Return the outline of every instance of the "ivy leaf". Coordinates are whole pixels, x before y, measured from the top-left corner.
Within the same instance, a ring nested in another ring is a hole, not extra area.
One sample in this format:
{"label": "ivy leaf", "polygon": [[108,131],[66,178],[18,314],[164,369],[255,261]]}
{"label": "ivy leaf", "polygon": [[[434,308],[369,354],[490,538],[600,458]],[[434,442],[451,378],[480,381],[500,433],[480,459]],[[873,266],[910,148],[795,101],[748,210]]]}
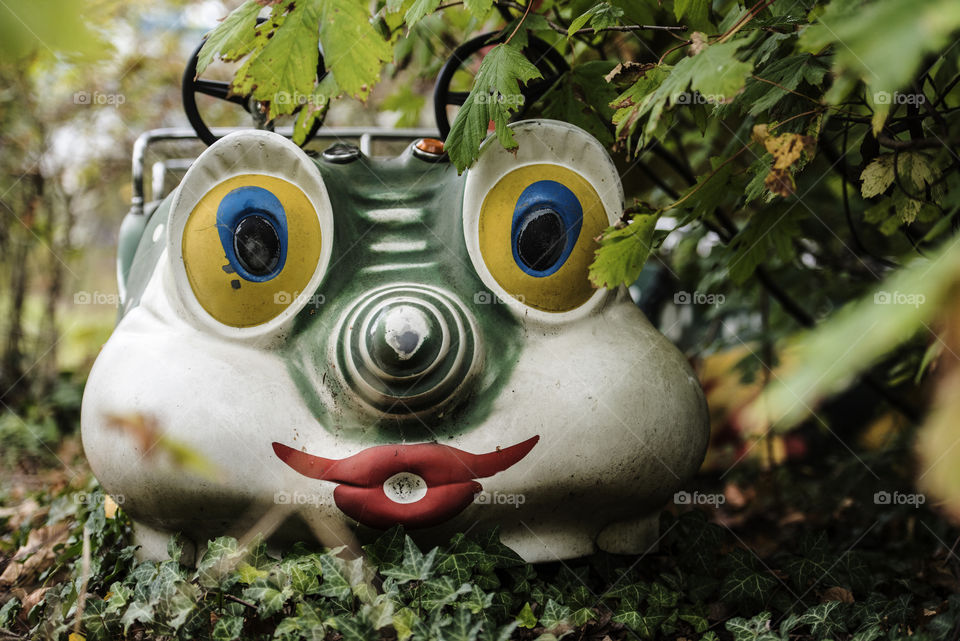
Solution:
{"label": "ivy leaf", "polygon": [[541,77],[539,70],[515,47],[505,43],[493,47],[482,60],[471,91],[452,124],[446,147],[451,161],[461,172],[476,160],[480,146],[486,136],[490,121],[494,122],[497,137],[504,149],[514,149],[518,146],[507,124],[510,116],[522,106],[524,98],[519,85]]}
{"label": "ivy leaf", "polygon": [[628,225],[619,228],[615,226],[607,229],[600,240],[600,248],[596,250],[595,258],[589,269],[589,277],[594,286],[613,288],[622,284],[629,285],[637,279],[653,248],[653,237],[659,213],[646,208],[647,213],[635,215]]}
{"label": "ivy leaf", "polygon": [[743,618],[737,617],[732,618],[725,623],[726,629],[733,634],[734,641],[782,641],[780,636],[771,630],[771,616],[769,612],[763,612],[748,620]]}
{"label": "ivy leaf", "polygon": [[477,543],[483,548],[485,556],[484,563],[489,563],[496,568],[503,569],[517,567],[526,567],[526,564],[520,556],[513,550],[501,542],[499,532],[499,528],[492,528],[476,537]]}
{"label": "ivy leaf", "polygon": [[442,634],[439,636],[446,641],[476,641],[480,630],[484,624],[483,620],[474,621],[469,611],[462,609],[458,609],[453,615],[449,623],[441,628]]}
{"label": "ivy leaf", "polygon": [[121,622],[124,630],[124,635],[128,632],[131,625],[135,623],[139,623],[145,625],[151,625],[154,621],[154,608],[153,604],[140,601],[134,601],[129,606],[121,618]]}
{"label": "ivy leaf", "polygon": [[320,556],[319,561],[322,573],[322,581],[319,592],[322,596],[345,600],[351,597],[352,593],[351,585],[344,571],[343,565],[343,561],[329,553]]}
{"label": "ivy leaf", "polygon": [[726,558],[728,570],[721,588],[722,595],[721,600],[729,602],[741,602],[748,605],[764,603],[769,597],[777,585],[777,581],[764,569],[757,568],[757,562],[750,552],[737,548]]}
{"label": "ivy leaf", "polygon": [[373,639],[379,638],[375,630],[365,617],[352,615],[334,617],[331,621],[331,624],[342,636],[343,641],[369,641]]}
{"label": "ivy leaf", "polygon": [[530,629],[534,628],[537,624],[537,618],[533,613],[532,609],[529,602],[527,602],[516,617],[515,619],[517,623],[518,627]]}
{"label": "ivy leaf", "polygon": [[624,624],[642,638],[649,639],[653,639],[657,634],[658,630],[667,617],[664,615],[654,614],[645,616],[636,611],[629,610],[627,611],[618,613],[611,618],[615,622]]}
{"label": "ivy leaf", "polygon": [[828,601],[810,608],[807,612],[800,616],[799,622],[810,626],[811,634],[816,638],[820,639],[833,636],[837,633],[845,630],[846,626],[840,612],[835,611],[843,605],[840,601]]}
{"label": "ivy leaf", "polygon": [[447,551],[440,554],[436,569],[436,573],[451,576],[455,581],[462,583],[469,580],[475,568],[484,561],[485,556],[482,548],[476,542],[468,540],[462,533],[458,533],[452,538]]}
{"label": "ivy leaf", "polygon": [[214,626],[212,634],[213,641],[232,641],[240,636],[242,632],[243,622],[243,616],[225,615],[218,618]]}
{"label": "ivy leaf", "polygon": [[244,598],[250,600],[258,605],[258,613],[264,618],[269,617],[281,610],[284,604],[292,595],[292,591],[288,586],[281,588],[271,582],[262,579],[254,585],[245,589],[243,593]]}
{"label": "ivy leaf", "polygon": [[403,584],[412,581],[422,581],[429,578],[438,551],[436,547],[426,555],[422,553],[410,537],[406,535],[402,563],[386,569],[382,569],[381,573],[385,576],[396,578],[398,584]]}
{"label": "ivy leaf", "polygon": [[363,549],[373,564],[381,567],[399,563],[403,557],[404,546],[405,542],[405,535],[402,526],[396,525],[379,536],[374,543],[363,546]]}
{"label": "ivy leaf", "polygon": [[571,619],[572,613],[569,607],[559,604],[554,599],[549,599],[544,606],[543,610],[539,618],[540,625],[544,627],[548,632],[557,635],[572,630]]}
{"label": "ivy leaf", "polygon": [[251,51],[255,43],[254,32],[257,17],[263,6],[255,0],[247,0],[242,5],[229,13],[218,26],[209,33],[199,53],[197,67],[197,76],[201,75],[210,63],[216,58],[228,61],[236,61]]}

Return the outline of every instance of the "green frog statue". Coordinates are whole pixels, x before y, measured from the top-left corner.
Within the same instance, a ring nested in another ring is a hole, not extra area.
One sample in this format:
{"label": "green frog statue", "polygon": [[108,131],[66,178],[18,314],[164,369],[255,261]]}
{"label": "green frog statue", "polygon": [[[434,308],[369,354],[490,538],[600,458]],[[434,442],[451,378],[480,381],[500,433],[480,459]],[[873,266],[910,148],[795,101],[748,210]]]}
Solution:
{"label": "green frog statue", "polygon": [[[640,553],[655,542],[659,509],[700,466],[709,437],[707,410],[700,385],[680,352],[650,324],[625,292],[593,288],[587,276],[599,234],[623,214],[623,189],[615,166],[598,140],[573,125],[551,120],[526,120],[510,125],[519,147],[514,154],[488,138],[475,164],[460,176],[435,140],[417,140],[396,157],[374,159],[343,143],[313,157],[279,134],[260,130],[235,131],[214,143],[193,162],[180,184],[134,233],[132,260],[122,261],[123,298],[119,322],[92,369],[83,400],[82,431],[85,452],[99,481],[133,518],[144,556],[160,556],[172,532],[199,546],[212,537],[266,528],[280,544],[312,535],[328,546],[351,546],[397,524],[427,543],[479,526],[499,526],[502,540],[530,562],[568,558],[602,551]],[[183,466],[163,448],[168,443],[208,464],[204,472]],[[140,435],[116,426],[139,416]]]}

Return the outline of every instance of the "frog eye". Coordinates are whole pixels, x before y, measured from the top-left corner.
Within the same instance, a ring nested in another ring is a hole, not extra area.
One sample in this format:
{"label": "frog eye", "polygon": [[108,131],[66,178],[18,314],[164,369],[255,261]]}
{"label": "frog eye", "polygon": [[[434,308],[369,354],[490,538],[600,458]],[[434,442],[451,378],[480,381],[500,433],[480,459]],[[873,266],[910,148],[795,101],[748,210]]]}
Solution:
{"label": "frog eye", "polygon": [[268,132],[243,132],[223,138],[201,155],[182,181],[173,201],[167,242],[182,310],[202,325],[229,335],[249,335],[270,331],[296,314],[320,285],[332,251],[332,214],[328,196],[316,165],[300,149],[282,137]]}
{"label": "frog eye", "polygon": [[595,237],[620,217],[622,210],[622,188],[615,167],[600,143],[587,133],[569,124],[552,121],[524,121],[511,126],[520,146],[515,157],[492,140],[485,142],[476,165],[467,172],[464,200],[464,231],[467,247],[476,270],[486,285],[515,309],[529,316],[531,312],[542,320],[556,320],[570,311],[588,312],[606,295],[592,287],[587,274],[596,248]]}

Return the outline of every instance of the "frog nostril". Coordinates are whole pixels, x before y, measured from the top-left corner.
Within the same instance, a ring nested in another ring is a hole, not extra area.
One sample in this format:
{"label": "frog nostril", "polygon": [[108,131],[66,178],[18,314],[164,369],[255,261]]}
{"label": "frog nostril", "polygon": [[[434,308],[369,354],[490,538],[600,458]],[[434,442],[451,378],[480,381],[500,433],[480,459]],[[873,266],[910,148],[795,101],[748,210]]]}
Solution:
{"label": "frog nostril", "polygon": [[398,285],[381,288],[355,304],[341,319],[331,338],[331,350],[336,354],[341,380],[363,403],[382,413],[398,418],[437,411],[466,387],[465,382],[478,371],[482,360],[479,335],[472,315],[454,296],[438,288],[418,285]]}
{"label": "frog nostril", "polygon": [[415,353],[421,342],[421,335],[413,331],[406,331],[401,334],[386,337],[387,341],[396,351],[401,360],[406,360]]}
{"label": "frog nostril", "polygon": [[365,350],[377,368],[393,376],[415,375],[421,372],[442,356],[444,344],[449,342],[449,329],[441,314],[433,305],[409,302],[388,302],[371,312],[368,329],[365,333]]}

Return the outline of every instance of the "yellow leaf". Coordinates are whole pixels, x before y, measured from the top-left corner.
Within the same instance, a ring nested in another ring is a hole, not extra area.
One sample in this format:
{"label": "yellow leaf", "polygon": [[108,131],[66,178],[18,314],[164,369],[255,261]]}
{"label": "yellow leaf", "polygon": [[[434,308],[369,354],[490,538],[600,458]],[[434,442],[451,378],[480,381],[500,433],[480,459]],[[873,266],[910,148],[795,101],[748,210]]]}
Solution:
{"label": "yellow leaf", "polygon": [[114,500],[111,495],[106,495],[103,504],[105,515],[107,519],[112,519],[115,517],[118,507],[117,503]]}

